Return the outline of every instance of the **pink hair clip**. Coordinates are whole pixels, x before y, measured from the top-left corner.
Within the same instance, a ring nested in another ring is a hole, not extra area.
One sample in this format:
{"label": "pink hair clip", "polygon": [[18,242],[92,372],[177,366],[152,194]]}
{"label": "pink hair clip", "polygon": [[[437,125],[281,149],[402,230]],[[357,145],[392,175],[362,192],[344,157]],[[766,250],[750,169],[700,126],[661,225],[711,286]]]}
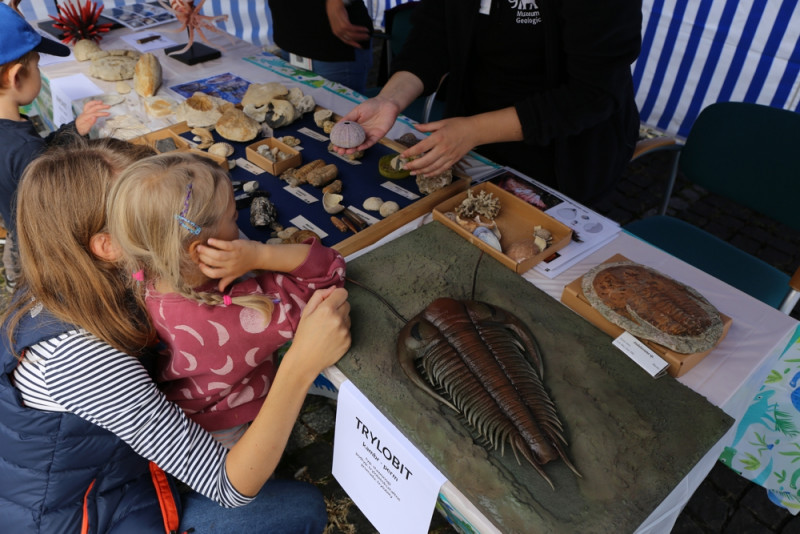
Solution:
{"label": "pink hair clip", "polygon": [[232,303],[232,299],[230,295],[224,295],[223,298],[223,304],[226,306],[230,306]]}
{"label": "pink hair clip", "polygon": [[143,269],[140,269],[140,270],[133,273],[132,275],[133,279],[139,282],[143,282],[144,280],[144,274]]}

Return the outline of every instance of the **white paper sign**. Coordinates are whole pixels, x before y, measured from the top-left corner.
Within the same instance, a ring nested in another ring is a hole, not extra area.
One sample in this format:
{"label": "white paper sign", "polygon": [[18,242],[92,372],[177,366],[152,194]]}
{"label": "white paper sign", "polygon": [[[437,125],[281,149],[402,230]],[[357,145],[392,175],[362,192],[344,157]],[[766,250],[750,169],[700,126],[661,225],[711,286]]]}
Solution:
{"label": "white paper sign", "polygon": [[625,331],[613,341],[613,345],[617,347],[653,377],[658,378],[664,374],[669,364],[629,332]]}
{"label": "white paper sign", "polygon": [[339,387],[333,462],[333,475],[372,524],[382,534],[424,534],[428,532],[439,490],[446,479],[369,401],[349,380]]}
{"label": "white paper sign", "polygon": [[75,118],[72,108],[72,101],[79,100],[87,97],[100,95],[104,94],[103,90],[89,80],[89,78],[82,74],[76,74],[68,76],[49,80],[52,98],[53,110],[53,123],[57,127],[70,122]]}

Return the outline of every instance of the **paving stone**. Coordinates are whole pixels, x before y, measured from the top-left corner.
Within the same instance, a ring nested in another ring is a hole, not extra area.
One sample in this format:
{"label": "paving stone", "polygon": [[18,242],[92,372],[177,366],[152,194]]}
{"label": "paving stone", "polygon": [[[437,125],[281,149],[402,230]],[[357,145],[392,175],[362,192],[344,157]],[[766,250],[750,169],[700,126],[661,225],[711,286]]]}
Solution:
{"label": "paving stone", "polygon": [[735,512],[730,521],[724,529],[714,532],[720,532],[724,534],[769,534],[774,532],[762,523],[751,513],[746,508],[741,508]]}
{"label": "paving stone", "polygon": [[800,516],[794,516],[787,521],[787,523],[781,528],[781,534],[800,534]]}
{"label": "paving stone", "polygon": [[302,415],[302,420],[304,424],[317,434],[324,434],[333,430],[335,422],[335,406],[326,402],[324,405],[320,405],[317,409]]}
{"label": "paving stone", "polygon": [[774,530],[780,527],[792,515],[784,508],[778,506],[769,500],[765,489],[754,484],[746,493],[741,501],[741,506],[750,510],[763,523]]}
{"label": "paving stone", "polygon": [[670,534],[706,534],[706,530],[699,525],[687,514],[683,514],[678,517]]}
{"label": "paving stone", "polygon": [[716,532],[720,531],[733,511],[731,504],[718,493],[712,483],[707,478],[701,484],[686,506],[686,512],[700,524]]}
{"label": "paving stone", "polygon": [[747,479],[741,476],[734,471],[718,461],[712,469],[707,478],[711,481],[719,492],[733,502],[738,502],[753,484]]}

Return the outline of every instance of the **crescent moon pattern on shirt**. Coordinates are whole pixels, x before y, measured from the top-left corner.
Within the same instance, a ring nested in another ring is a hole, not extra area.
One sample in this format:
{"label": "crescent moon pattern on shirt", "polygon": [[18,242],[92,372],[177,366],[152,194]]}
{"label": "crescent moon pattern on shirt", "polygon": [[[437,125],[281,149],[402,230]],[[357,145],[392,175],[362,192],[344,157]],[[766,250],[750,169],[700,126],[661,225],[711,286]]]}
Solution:
{"label": "crescent moon pattern on shirt", "polygon": [[255,392],[251,386],[246,386],[237,391],[236,391],[227,396],[227,402],[228,406],[232,408],[249,402],[255,398]]}
{"label": "crescent moon pattern on shirt", "polygon": [[184,331],[193,336],[198,342],[201,346],[205,346],[204,340],[200,333],[194,329],[186,325],[178,325],[173,329]]}
{"label": "crescent moon pattern on shirt", "polygon": [[218,375],[226,375],[230,373],[233,369],[234,364],[233,359],[230,355],[226,355],[226,364],[222,367],[218,369],[210,368],[210,371]]}
{"label": "crescent moon pattern on shirt", "polygon": [[218,346],[222,346],[229,341],[230,335],[227,329],[221,324],[217,322],[208,320],[208,322],[215,328],[218,336]]}
{"label": "crescent moon pattern on shirt", "polygon": [[255,347],[247,351],[245,355],[245,361],[249,366],[255,368],[260,364],[254,359],[260,347]]}

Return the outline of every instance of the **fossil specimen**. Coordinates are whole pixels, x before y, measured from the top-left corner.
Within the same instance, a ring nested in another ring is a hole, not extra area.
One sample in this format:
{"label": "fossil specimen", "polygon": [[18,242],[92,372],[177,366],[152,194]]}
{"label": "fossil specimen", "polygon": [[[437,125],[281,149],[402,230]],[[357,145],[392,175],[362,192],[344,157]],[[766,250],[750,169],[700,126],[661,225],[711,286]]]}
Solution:
{"label": "fossil specimen", "polygon": [[364,130],[358,123],[350,121],[340,121],[333,126],[330,135],[330,141],[336,146],[344,148],[354,148],[362,144],[366,137]]}
{"label": "fossil specimen", "polygon": [[536,341],[524,323],[508,312],[484,302],[439,298],[407,323],[398,336],[398,355],[401,367],[414,383],[436,399],[462,414],[470,427],[492,447],[503,451],[507,443],[518,459],[521,454],[547,482],[554,487],[541,466],[560,457],[578,475],[565,453],[566,440],[554,404],[543,386],[543,365]]}
{"label": "fossil specimen", "polygon": [[607,319],[636,336],[654,341],[680,353],[690,353],[703,352],[714,347],[723,334],[723,322],[717,309],[695,290],[648,267],[631,262],[613,262],[599,265],[585,274],[582,280],[583,293],[592,306]]}

